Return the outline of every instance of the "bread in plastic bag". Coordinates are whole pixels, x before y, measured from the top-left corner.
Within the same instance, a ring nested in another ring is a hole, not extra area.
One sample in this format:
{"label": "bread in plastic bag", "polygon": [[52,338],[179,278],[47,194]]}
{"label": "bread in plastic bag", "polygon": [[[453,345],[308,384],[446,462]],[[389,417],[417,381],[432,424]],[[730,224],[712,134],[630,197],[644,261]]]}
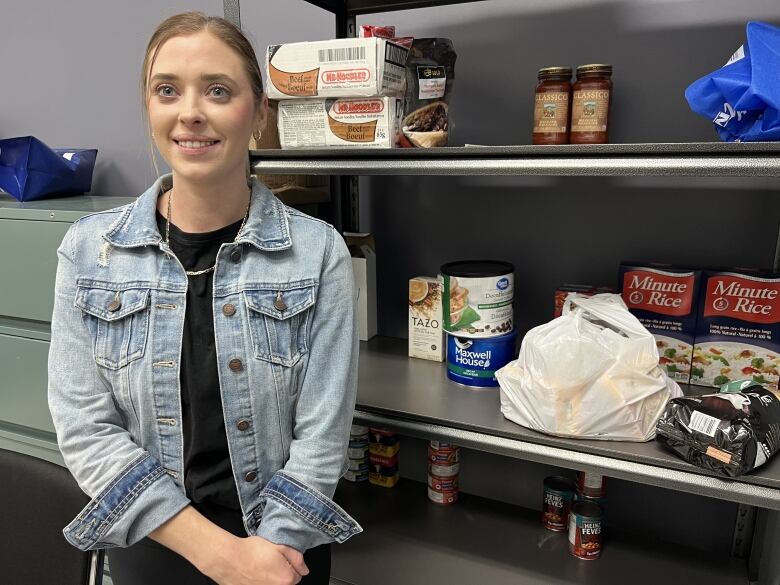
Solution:
{"label": "bread in plastic bag", "polygon": [[683,395],[678,384],[669,378],[658,365],[659,358],[654,338],[629,311],[618,294],[601,294],[589,297],[572,294],[566,300],[562,316],[530,330],[523,340],[518,359],[495,372],[500,385],[501,412],[507,419],[531,429],[562,437],[610,440],[646,441],[654,439],[657,419],[662,414],[669,399]]}

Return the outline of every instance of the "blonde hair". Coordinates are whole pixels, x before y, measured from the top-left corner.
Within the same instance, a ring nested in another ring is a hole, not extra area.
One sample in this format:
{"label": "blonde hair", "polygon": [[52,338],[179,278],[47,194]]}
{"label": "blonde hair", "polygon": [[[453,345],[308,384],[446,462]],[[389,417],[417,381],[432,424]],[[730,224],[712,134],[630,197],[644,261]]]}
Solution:
{"label": "blonde hair", "polygon": [[201,12],[192,11],[173,15],[159,24],[150,38],[142,65],[141,88],[142,110],[149,133],[149,145],[152,162],[157,176],[160,175],[154,151],[148,108],[150,74],[158,53],[163,44],[172,38],[180,36],[187,36],[204,31],[208,31],[236,52],[241,60],[248,76],[255,99],[255,104],[258,109],[263,102],[263,84],[261,70],[251,43],[241,30],[229,21],[221,17],[209,16]]}

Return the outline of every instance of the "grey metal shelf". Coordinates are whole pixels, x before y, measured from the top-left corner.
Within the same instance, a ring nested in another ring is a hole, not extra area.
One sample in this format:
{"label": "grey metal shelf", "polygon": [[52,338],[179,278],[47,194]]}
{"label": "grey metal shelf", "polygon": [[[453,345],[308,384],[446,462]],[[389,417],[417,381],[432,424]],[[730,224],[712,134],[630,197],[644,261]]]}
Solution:
{"label": "grey metal shelf", "polygon": [[305,0],[311,4],[317,6],[338,15],[353,16],[365,14],[430,7],[474,2],[483,0]]}
{"label": "grey metal shelf", "polygon": [[89,195],[66,197],[21,203],[6,193],[0,193],[0,219],[13,219],[72,222],[89,213],[107,210],[133,202],[137,197]]}
{"label": "grey metal shelf", "polygon": [[655,144],[620,144],[598,145],[455,147],[424,149],[381,149],[252,150],[250,158],[257,173],[273,173],[323,175],[336,174],[371,175],[530,175],[553,176],[647,176],[780,177],[780,143],[659,143]]}
{"label": "grey metal shelf", "polygon": [[[716,476],[686,462],[654,442],[642,443],[564,439],[535,432],[508,421],[500,414],[499,389],[476,389],[458,385],[446,379],[445,364],[407,358],[405,340],[378,337],[361,345],[355,422],[391,429],[414,437],[447,439],[466,447],[506,456],[580,470],[599,472],[605,475],[656,486],[780,511],[780,458],[737,480]],[[707,389],[691,386],[688,393],[704,393]]]}
{"label": "grey metal shelf", "polygon": [[392,489],[363,484],[340,483],[335,500],[346,508],[364,528],[364,533],[333,549],[332,575],[357,585],[386,585],[424,583],[434,585],[456,583],[488,583],[492,585],[597,585],[654,585],[658,583],[682,583],[716,585],[748,585],[746,562],[722,555],[711,554],[613,530],[605,532],[603,558],[593,562],[582,561],[569,555],[566,534],[548,532],[540,525],[539,512],[466,494],[454,506],[441,506],[427,501],[425,484],[403,479]]}

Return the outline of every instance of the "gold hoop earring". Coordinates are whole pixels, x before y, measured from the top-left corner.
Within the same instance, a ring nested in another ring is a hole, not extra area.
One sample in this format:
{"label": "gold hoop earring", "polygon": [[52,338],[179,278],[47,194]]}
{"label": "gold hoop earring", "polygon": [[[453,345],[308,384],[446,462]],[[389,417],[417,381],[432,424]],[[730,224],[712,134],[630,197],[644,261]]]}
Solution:
{"label": "gold hoop earring", "polygon": [[262,135],[262,131],[258,130],[256,130],[253,134],[255,141],[259,141]]}

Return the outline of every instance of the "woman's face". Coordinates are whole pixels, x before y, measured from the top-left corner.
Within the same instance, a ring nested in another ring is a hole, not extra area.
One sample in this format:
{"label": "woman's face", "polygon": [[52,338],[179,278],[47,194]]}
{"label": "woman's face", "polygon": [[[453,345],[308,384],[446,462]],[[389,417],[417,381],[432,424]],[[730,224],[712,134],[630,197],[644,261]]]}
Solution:
{"label": "woman's face", "polygon": [[155,142],[161,154],[175,174],[186,179],[211,182],[233,177],[233,173],[245,174],[248,143],[253,130],[264,128],[267,104],[265,97],[258,108],[249,80],[239,56],[223,42],[208,32],[204,31],[191,35],[171,38],[161,46],[151,70],[149,86],[148,111]]}

